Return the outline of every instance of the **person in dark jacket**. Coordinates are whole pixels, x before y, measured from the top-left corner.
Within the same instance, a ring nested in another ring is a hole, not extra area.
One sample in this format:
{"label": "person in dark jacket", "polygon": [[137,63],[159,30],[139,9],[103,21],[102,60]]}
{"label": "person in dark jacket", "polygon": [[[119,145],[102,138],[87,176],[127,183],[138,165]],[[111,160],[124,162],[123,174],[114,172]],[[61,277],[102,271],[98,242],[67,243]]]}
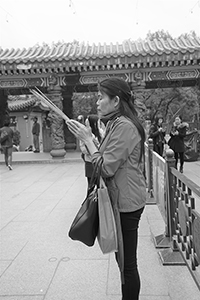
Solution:
{"label": "person in dark jacket", "polygon": [[35,116],[33,119],[34,123],[33,124],[32,130],[33,138],[33,142],[35,150],[34,151],[35,153],[39,153],[40,151],[39,139],[40,129],[40,124],[36,121],[38,121],[38,118]]}
{"label": "person in dark jacket", "polygon": [[163,118],[159,117],[156,117],[154,122],[150,128],[149,134],[149,138],[152,138],[153,140],[153,150],[159,154],[161,156],[163,155],[163,151],[165,142],[165,135],[166,131],[163,127]]}
{"label": "person in dark jacket", "polygon": [[9,170],[12,170],[12,161],[13,143],[13,130],[9,127],[10,125],[10,119],[8,116],[5,120],[4,125],[0,130],[0,136],[4,135],[4,134],[6,135],[6,139],[1,141],[1,145],[4,155],[5,163]]}
{"label": "person in dark jacket", "polygon": [[184,156],[185,147],[184,144],[184,138],[186,135],[187,129],[189,126],[186,122],[182,122],[182,120],[181,116],[177,116],[170,132],[170,137],[171,135],[170,141],[169,139],[168,144],[173,151],[174,151],[175,163],[175,167],[177,170],[178,159],[180,159],[180,167],[179,171],[183,174]]}
{"label": "person in dark jacket", "polygon": [[[93,140],[97,147],[98,147],[100,143],[102,138],[101,137],[99,125],[99,118],[97,115],[91,114],[90,116],[89,114],[85,120],[85,126],[90,129],[93,136]],[[82,157],[83,157],[85,164],[85,175],[87,179],[88,183],[88,187],[90,182],[93,170],[93,165],[91,161],[91,157],[86,148],[84,143],[81,140],[80,142],[80,148],[83,155]],[[83,124],[82,121],[81,123]]]}

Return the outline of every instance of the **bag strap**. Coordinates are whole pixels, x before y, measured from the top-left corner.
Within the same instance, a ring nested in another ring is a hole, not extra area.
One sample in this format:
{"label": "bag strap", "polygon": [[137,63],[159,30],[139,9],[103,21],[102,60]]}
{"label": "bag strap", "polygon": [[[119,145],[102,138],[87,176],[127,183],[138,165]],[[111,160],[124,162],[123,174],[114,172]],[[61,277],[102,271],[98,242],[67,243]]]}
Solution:
{"label": "bag strap", "polygon": [[106,131],[104,136],[103,139],[102,139],[99,147],[101,146],[108,135],[111,131],[111,130],[119,120],[119,116],[114,119],[109,121],[108,122],[108,123],[106,127]]}
{"label": "bag strap", "polygon": [[93,186],[95,183],[99,188],[100,183],[101,167],[103,160],[103,159],[102,156],[98,157],[94,165],[94,166],[90,182],[89,187],[89,188]]}
{"label": "bag strap", "polygon": [[100,188],[106,188],[106,185],[104,180],[100,175]]}

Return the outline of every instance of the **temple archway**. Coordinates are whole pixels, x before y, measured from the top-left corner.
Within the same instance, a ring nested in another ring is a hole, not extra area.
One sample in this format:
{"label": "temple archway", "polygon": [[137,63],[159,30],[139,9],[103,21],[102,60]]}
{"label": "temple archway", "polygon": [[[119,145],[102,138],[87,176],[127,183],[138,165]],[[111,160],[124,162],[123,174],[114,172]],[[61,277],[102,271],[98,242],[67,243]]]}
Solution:
{"label": "temple archway", "polygon": [[[5,101],[5,97],[9,94],[13,95],[30,93],[29,89],[36,86],[49,96],[70,117],[72,117],[72,98],[73,92],[82,92],[95,91],[98,82],[110,76],[118,76],[123,78],[128,82],[135,93],[140,92],[144,89],[151,89],[161,87],[183,87],[200,85],[200,38],[188,35],[187,37],[181,37],[177,39],[168,39],[141,40],[134,42],[126,41],[121,44],[105,44],[91,45],[83,43],[79,44],[62,43],[51,46],[37,46],[27,49],[0,49],[0,102]],[[67,148],[72,148],[76,141],[64,125],[64,137]],[[56,133],[52,137],[53,150],[60,150],[63,146],[63,137],[55,143]],[[58,125],[54,119],[54,126]]]}

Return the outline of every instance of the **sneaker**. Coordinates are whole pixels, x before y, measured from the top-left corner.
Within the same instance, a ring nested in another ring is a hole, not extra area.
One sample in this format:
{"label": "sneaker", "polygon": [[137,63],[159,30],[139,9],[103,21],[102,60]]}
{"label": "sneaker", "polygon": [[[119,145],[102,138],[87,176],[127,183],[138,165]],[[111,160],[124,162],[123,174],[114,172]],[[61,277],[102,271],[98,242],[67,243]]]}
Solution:
{"label": "sneaker", "polygon": [[11,170],[13,170],[11,165],[8,165],[8,169]]}

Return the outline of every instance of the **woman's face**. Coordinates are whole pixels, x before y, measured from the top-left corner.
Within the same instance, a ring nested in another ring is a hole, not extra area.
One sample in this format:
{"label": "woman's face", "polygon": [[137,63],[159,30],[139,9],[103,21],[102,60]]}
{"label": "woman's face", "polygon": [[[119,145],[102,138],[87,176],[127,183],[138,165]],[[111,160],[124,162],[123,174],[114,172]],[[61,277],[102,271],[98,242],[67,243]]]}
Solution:
{"label": "woman's face", "polygon": [[161,119],[160,117],[158,120],[158,125],[162,125],[163,121],[162,117]]}
{"label": "woman's face", "polygon": [[112,112],[116,111],[116,103],[115,98],[111,99],[110,98],[106,93],[102,92],[99,91],[98,93],[97,110],[100,117],[103,116],[104,116]]}
{"label": "woman's face", "polygon": [[181,119],[178,117],[176,117],[175,120],[175,124],[178,125],[181,123]]}

